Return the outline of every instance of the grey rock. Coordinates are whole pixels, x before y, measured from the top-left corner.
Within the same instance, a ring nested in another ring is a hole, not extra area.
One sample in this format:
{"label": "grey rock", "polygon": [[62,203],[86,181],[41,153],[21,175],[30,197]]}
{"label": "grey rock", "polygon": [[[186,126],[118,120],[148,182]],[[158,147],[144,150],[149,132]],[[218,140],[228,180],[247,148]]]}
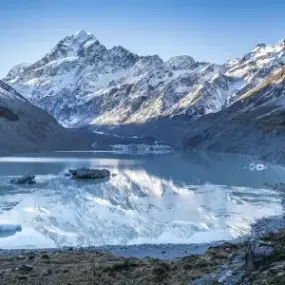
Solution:
{"label": "grey rock", "polygon": [[21,271],[29,272],[32,271],[34,267],[31,265],[25,264],[21,264],[23,265],[20,265],[18,269]]}
{"label": "grey rock", "polygon": [[22,255],[18,255],[17,258],[17,260],[24,260],[26,257]]}
{"label": "grey rock", "polygon": [[36,183],[35,178],[35,176],[33,175],[26,174],[22,176],[17,178],[13,178],[11,181],[11,183],[16,184],[34,184]]}
{"label": "grey rock", "polygon": [[28,259],[31,260],[35,259],[36,255],[35,252],[30,252]]}
{"label": "grey rock", "polygon": [[82,167],[82,168],[71,170],[68,171],[72,174],[72,178],[81,179],[97,179],[110,177],[111,174],[109,170],[105,169],[91,169]]}
{"label": "grey rock", "polygon": [[261,264],[259,263],[264,261],[264,259],[265,259],[273,254],[274,250],[273,248],[269,246],[263,245],[260,246],[258,242],[257,244],[252,244],[248,246],[245,256],[245,262],[246,268],[248,271],[252,271],[259,265]]}

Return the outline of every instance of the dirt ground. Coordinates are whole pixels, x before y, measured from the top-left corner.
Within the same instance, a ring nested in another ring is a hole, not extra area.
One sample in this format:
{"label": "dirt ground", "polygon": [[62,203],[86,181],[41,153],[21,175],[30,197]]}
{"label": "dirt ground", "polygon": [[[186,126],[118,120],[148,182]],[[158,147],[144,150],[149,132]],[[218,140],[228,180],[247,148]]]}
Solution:
{"label": "dirt ground", "polygon": [[211,248],[203,255],[195,256],[196,255],[169,260],[165,260],[149,258],[125,258],[106,252],[101,252],[84,249],[75,249],[71,248],[65,251],[47,251],[23,252],[23,254],[8,254],[0,255],[0,284],[5,285],[22,284],[39,285],[88,284],[117,285],[138,284],[142,285],[147,284],[186,284],[199,277],[214,270],[216,265],[229,262],[233,254],[237,251],[245,252],[245,245],[237,245],[225,244],[222,246]]}

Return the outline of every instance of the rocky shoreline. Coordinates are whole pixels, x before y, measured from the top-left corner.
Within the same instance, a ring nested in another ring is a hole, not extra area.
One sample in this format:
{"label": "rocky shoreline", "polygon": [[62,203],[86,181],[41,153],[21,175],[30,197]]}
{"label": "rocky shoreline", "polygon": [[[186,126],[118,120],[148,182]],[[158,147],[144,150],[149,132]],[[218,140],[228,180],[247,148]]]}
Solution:
{"label": "rocky shoreline", "polygon": [[0,250],[0,284],[6,285],[15,284],[43,285],[56,284],[108,284],[113,285],[122,284],[178,284],[281,284],[285,284],[285,217],[276,217],[268,219],[263,219],[254,225],[251,235],[240,240],[211,246],[201,252],[186,254],[182,257],[170,258],[165,254],[171,245],[164,246],[165,258],[144,257],[140,258],[120,256],[105,250],[99,250],[95,248],[78,248],[68,247],[60,249],[40,250]]}
{"label": "rocky shoreline", "polygon": [[71,248],[64,251],[48,251],[26,252],[21,255],[3,255],[0,257],[1,265],[1,284],[18,284],[19,282],[29,284],[186,284],[214,271],[217,266],[230,263],[234,253],[243,253],[246,249],[244,244],[236,245],[227,243],[218,247],[209,248],[205,254],[188,256],[182,258],[172,259],[166,259],[140,258],[142,259],[120,257],[107,252],[93,251],[82,249],[77,249]]}

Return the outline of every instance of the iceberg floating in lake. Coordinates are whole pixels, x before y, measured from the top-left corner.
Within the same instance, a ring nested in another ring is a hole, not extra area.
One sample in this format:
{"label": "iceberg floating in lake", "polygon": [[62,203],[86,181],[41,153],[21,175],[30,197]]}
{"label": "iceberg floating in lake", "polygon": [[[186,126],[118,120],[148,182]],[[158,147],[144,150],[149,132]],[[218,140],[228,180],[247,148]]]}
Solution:
{"label": "iceberg floating in lake", "polygon": [[250,171],[262,171],[267,170],[267,165],[260,163],[251,163],[248,168],[249,168]]}

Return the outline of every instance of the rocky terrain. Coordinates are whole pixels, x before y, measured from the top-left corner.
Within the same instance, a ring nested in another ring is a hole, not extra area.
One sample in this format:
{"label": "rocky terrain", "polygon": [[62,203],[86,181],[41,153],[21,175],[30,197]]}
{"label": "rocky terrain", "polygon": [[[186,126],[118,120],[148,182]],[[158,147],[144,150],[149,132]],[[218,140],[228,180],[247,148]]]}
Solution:
{"label": "rocky terrain", "polygon": [[283,66],[270,75],[256,87],[252,89],[240,96],[239,100],[229,107],[217,113],[208,115],[198,119],[193,127],[187,131],[188,133],[184,142],[187,147],[234,153],[244,153],[257,155],[261,158],[269,160],[273,162],[284,163],[284,140],[285,136],[284,129],[284,106],[285,70]]}
{"label": "rocky terrain", "polygon": [[0,258],[1,263],[0,276],[1,284],[5,285],[18,284],[54,284],[131,284],[169,284],[174,285],[179,284],[232,284],[284,284],[285,272],[285,230],[279,230],[278,232],[270,233],[246,242],[236,243],[226,243],[208,248],[206,252],[200,255],[190,255],[173,259],[156,259],[148,257],[139,259],[132,257],[122,257],[90,248],[80,249],[70,247],[65,249],[57,250],[23,251],[2,251]]}
{"label": "rocky terrain", "polygon": [[57,44],[52,51],[36,62],[30,65],[21,64],[11,69],[4,81],[10,84],[30,101],[46,110],[62,123],[67,126],[73,126],[127,124],[141,124],[160,117],[176,118],[176,116],[190,118],[196,118],[206,114],[218,112],[234,103],[245,93],[258,85],[273,71],[285,63],[285,40],[272,45],[259,44],[253,51],[248,53],[241,58],[230,60],[223,65],[201,62],[196,62],[191,56],[180,56],[174,57],[165,62],[158,55],[148,56],[139,56],[120,46],[108,49],[97,40],[95,35],[81,31],[66,37]]}

